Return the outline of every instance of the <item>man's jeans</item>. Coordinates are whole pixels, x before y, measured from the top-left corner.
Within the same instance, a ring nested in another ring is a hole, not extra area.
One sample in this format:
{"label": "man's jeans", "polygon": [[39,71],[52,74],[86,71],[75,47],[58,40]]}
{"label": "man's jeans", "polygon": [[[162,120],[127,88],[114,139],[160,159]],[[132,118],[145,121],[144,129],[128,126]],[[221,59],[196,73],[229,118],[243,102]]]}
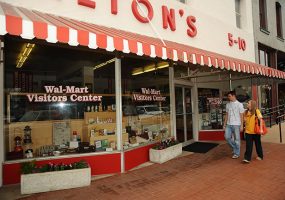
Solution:
{"label": "man's jeans", "polygon": [[240,125],[227,125],[225,131],[225,138],[228,143],[233,149],[234,156],[235,155],[240,156]]}

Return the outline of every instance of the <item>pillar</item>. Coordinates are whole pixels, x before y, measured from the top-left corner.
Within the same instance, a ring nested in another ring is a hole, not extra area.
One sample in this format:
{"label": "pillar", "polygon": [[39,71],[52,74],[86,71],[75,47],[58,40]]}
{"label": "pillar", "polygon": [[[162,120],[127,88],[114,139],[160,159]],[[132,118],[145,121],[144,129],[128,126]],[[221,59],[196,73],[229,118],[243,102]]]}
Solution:
{"label": "pillar", "polygon": [[2,113],[0,115],[0,187],[2,187],[3,183],[3,166],[5,150],[4,137],[4,96],[3,98],[4,94],[4,44],[3,39],[2,41],[0,37],[0,105],[1,109],[0,109]]}
{"label": "pillar", "polygon": [[124,173],[125,171],[125,164],[123,148],[122,128],[122,95],[121,76],[121,58],[117,57],[116,56],[115,63],[115,85],[116,103],[116,127],[117,145],[117,150],[121,152],[121,173]]}

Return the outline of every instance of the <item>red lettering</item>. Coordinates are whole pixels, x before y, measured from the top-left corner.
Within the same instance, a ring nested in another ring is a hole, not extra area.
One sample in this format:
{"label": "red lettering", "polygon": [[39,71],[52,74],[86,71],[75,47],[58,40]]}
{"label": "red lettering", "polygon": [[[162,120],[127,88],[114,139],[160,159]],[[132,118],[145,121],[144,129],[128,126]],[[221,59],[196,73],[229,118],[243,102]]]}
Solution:
{"label": "red lettering", "polygon": [[239,36],[238,41],[239,49],[245,51],[246,49],[246,43],[244,39],[241,39]]}
{"label": "red lettering", "polygon": [[234,43],[233,36],[231,33],[228,33],[229,46],[233,46]]}
{"label": "red lettering", "polygon": [[163,24],[163,28],[166,29],[167,29],[169,24],[170,29],[173,31],[177,30],[176,29],[175,12],[175,10],[174,9],[170,9],[170,13],[169,11],[167,7],[168,6],[162,6],[162,12]]}
{"label": "red lettering", "polygon": [[82,6],[84,6],[95,9],[96,5],[96,2],[91,0],[78,0],[78,4]]}
{"label": "red lettering", "polygon": [[[132,11],[137,20],[143,23],[147,23],[152,20],[154,15],[154,11],[152,6],[150,2],[147,0],[133,0],[132,5]],[[139,7],[138,3],[140,3],[144,5],[147,9],[147,17],[142,16],[139,12],[138,9],[138,5]]]}
{"label": "red lettering", "polygon": [[118,4],[117,0],[111,0],[111,13],[115,15],[117,15],[118,11]]}
{"label": "red lettering", "polygon": [[197,28],[195,24],[196,20],[196,17],[194,16],[188,16],[186,20],[187,22],[187,26],[188,24],[189,29],[187,29],[187,34],[191,37],[193,38],[194,37],[197,35]]}
{"label": "red lettering", "polygon": [[245,51],[246,49],[246,41],[243,39],[239,37],[236,39],[235,40],[233,34],[229,33],[228,34],[228,43],[230,47],[234,46],[235,44],[238,45],[239,50],[241,50]]}
{"label": "red lettering", "polygon": [[242,50],[245,51],[246,49],[246,42],[243,38],[241,42]]}

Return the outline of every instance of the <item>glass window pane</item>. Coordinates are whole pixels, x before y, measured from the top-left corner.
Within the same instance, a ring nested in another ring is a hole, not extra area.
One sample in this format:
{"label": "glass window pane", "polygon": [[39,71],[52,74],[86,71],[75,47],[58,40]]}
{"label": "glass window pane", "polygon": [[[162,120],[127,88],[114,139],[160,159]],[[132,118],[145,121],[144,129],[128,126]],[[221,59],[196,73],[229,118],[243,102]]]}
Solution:
{"label": "glass window pane", "polygon": [[[5,39],[5,73],[4,77],[5,81],[5,128],[6,160],[25,158],[31,156],[24,152],[33,149],[33,157],[54,156],[54,150],[60,151],[60,155],[72,154],[95,151],[95,141],[102,141],[104,144],[102,148],[98,148],[97,151],[103,151],[111,147],[115,150],[114,144],[116,131],[115,92],[114,56],[110,55],[71,48],[62,48],[59,46],[53,46],[42,43],[33,44],[7,37]],[[19,66],[21,56],[27,49],[31,51],[26,61]],[[78,151],[74,148],[80,145],[79,141],[83,142],[87,150],[80,148]],[[31,128],[31,135],[26,135],[26,127]]]}
{"label": "glass window pane", "polygon": [[167,62],[158,61],[126,57],[122,59],[122,86],[123,96],[122,100],[123,110],[123,129],[127,132],[130,139],[130,145],[125,143],[125,148],[136,145],[143,145],[153,141],[158,141],[171,137],[170,116],[170,106],[169,83],[169,66]]}

